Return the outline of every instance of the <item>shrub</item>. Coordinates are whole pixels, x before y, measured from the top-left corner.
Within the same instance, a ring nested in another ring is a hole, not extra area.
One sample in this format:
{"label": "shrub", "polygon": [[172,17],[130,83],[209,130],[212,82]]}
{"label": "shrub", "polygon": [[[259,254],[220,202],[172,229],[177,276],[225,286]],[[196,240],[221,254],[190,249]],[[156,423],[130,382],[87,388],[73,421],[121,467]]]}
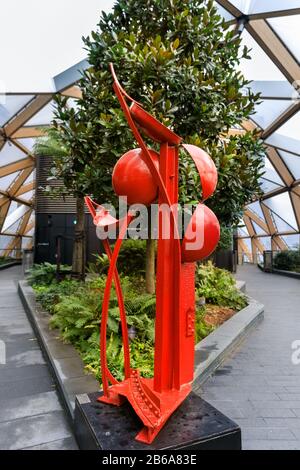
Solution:
{"label": "shrub", "polygon": [[273,264],[275,269],[285,270],[289,271],[300,272],[300,250],[288,250],[277,253],[274,257]]}
{"label": "shrub", "polygon": [[226,270],[217,268],[209,261],[206,265],[197,265],[196,276],[196,290],[198,297],[204,297],[207,303],[211,303],[220,306],[229,307],[238,310],[244,308],[247,304],[246,298],[237,288],[233,276]]}
{"label": "shrub", "polygon": [[[30,285],[39,285],[37,286],[45,285],[49,285],[56,280],[56,272],[57,266],[50,263],[46,262],[41,264],[36,264],[31,268],[30,273],[27,280]],[[70,267],[65,265],[60,265],[60,271],[64,273],[69,273],[71,269]]]}
{"label": "shrub", "polygon": [[[118,269],[121,274],[131,276],[135,276],[133,277],[144,275],[145,271],[146,247],[146,240],[136,240],[128,239],[123,242],[118,259]],[[99,273],[101,274],[107,272],[109,265],[108,257],[105,253],[101,255],[95,255],[95,263],[90,263],[88,271],[91,273]]]}

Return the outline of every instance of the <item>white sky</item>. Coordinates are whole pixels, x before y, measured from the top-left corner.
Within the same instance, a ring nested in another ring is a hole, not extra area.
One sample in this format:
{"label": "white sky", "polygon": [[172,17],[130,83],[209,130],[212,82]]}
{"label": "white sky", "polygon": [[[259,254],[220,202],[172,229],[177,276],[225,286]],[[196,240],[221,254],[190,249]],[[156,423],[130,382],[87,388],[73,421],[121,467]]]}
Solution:
{"label": "white sky", "polygon": [[114,0],[1,0],[0,55],[0,91],[12,92],[47,91],[51,90],[51,78],[86,57],[81,37],[89,34],[96,26],[99,20],[101,10],[108,11],[114,5]]}

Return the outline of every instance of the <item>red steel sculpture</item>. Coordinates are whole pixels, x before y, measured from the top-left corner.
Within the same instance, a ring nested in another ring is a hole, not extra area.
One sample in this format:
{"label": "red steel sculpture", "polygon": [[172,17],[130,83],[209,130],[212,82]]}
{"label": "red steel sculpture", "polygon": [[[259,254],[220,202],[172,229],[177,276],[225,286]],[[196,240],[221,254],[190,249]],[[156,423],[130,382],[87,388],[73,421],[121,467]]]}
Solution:
{"label": "red steel sculpture", "polygon": [[[113,171],[113,187],[118,196],[127,196],[128,204],[138,203],[148,205],[158,200],[159,208],[158,248],[157,253],[155,343],[154,379],[142,378],[138,370],[131,369],[128,336],[123,296],[117,268],[117,260],[121,246],[129,225],[135,216],[130,210],[124,219],[118,220],[111,216],[107,210],[97,204],[90,197],[85,198],[95,224],[101,230],[107,230],[111,227],[118,227],[118,236],[112,253],[108,239],[102,240],[110,265],[103,299],[100,342],[100,354],[103,388],[103,394],[98,401],[119,406],[127,399],[144,425],[136,437],[138,441],[150,444],[162,428],[168,419],[190,392],[193,379],[195,336],[195,262],[205,258],[211,254],[219,241],[220,229],[216,215],[202,203],[213,194],[217,183],[217,173],[215,165],[208,154],[194,145],[182,144],[181,138],[143,109],[141,105],[129,96],[119,83],[112,64],[111,71],[114,81],[113,87],[125,116],[139,147],[128,152],[119,159]],[[182,240],[179,235],[177,207],[178,199],[178,157],[180,144],[189,153],[200,175],[202,190],[202,200],[194,211]],[[107,325],[111,286],[114,282],[119,305],[124,351],[124,380],[119,383],[108,369],[106,353]],[[160,144],[160,154],[146,147],[141,134]],[[167,220],[169,224],[169,237],[163,236],[163,225]],[[200,242],[196,240],[200,233]]]}

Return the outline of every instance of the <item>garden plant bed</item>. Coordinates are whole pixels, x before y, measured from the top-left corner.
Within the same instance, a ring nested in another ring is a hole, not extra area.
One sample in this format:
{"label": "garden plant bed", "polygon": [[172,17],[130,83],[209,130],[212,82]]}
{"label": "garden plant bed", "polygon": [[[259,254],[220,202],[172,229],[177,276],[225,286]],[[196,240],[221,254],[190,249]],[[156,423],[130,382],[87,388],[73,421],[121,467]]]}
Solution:
{"label": "garden plant bed", "polygon": [[[43,351],[51,367],[55,379],[62,396],[70,417],[73,417],[75,398],[77,394],[94,392],[99,390],[100,386],[94,375],[86,372],[91,371],[95,372],[95,363],[99,368],[99,355],[98,344],[93,350],[93,367],[89,367],[83,351],[80,358],[79,352],[70,344],[63,343],[59,330],[49,329],[49,323],[53,317],[36,302],[36,294],[26,281],[19,281],[19,293],[26,311],[39,339]],[[237,313],[233,309],[213,306],[206,306],[205,313],[200,311],[201,319],[199,332],[203,339],[196,344],[195,367],[195,387],[202,383],[223,361],[232,350],[250,330],[263,315],[263,306],[250,299],[247,306]],[[147,343],[144,350],[138,350],[140,357],[134,350],[133,367],[140,367],[143,373],[150,375],[152,371],[148,364],[153,361],[152,350]],[[120,361],[123,361],[123,354],[118,354]],[[97,321],[97,332],[99,329],[99,321]],[[83,361],[88,365],[85,369]]]}

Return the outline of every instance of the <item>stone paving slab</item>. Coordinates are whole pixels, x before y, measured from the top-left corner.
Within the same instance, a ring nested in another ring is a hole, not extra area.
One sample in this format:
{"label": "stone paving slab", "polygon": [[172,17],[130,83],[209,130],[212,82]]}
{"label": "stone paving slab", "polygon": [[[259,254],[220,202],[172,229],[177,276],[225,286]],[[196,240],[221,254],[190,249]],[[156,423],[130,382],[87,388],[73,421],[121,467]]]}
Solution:
{"label": "stone paving slab", "polygon": [[40,450],[38,451],[47,450],[78,450],[78,447],[74,438],[73,437],[70,437],[59,440],[57,440],[36,446],[23,448],[23,450]]}
{"label": "stone paving slab", "polygon": [[38,344],[37,339],[30,325],[17,293],[17,282],[21,275],[21,268],[17,266],[0,272],[0,340],[4,341],[6,348],[6,365],[0,364],[0,450],[9,449],[13,450],[17,449],[46,450],[50,449],[69,450],[78,448],[69,425],[65,412],[60,404],[55,385],[47,365]]}
{"label": "stone paving slab", "polygon": [[3,450],[15,450],[46,443],[49,442],[62,439],[70,436],[70,430],[65,418],[65,415],[63,411],[57,411],[16,420],[0,423],[0,448]]}
{"label": "stone paving slab", "polygon": [[202,397],[239,424],[242,430],[243,449],[264,449],[291,450],[300,449],[300,365],[292,364],[292,342],[300,338],[300,285],[298,280],[260,272],[256,266],[247,265],[239,267],[237,276],[245,280],[248,294],[265,305],[264,319],[239,346],[238,350],[234,351],[224,364],[198,391]]}

